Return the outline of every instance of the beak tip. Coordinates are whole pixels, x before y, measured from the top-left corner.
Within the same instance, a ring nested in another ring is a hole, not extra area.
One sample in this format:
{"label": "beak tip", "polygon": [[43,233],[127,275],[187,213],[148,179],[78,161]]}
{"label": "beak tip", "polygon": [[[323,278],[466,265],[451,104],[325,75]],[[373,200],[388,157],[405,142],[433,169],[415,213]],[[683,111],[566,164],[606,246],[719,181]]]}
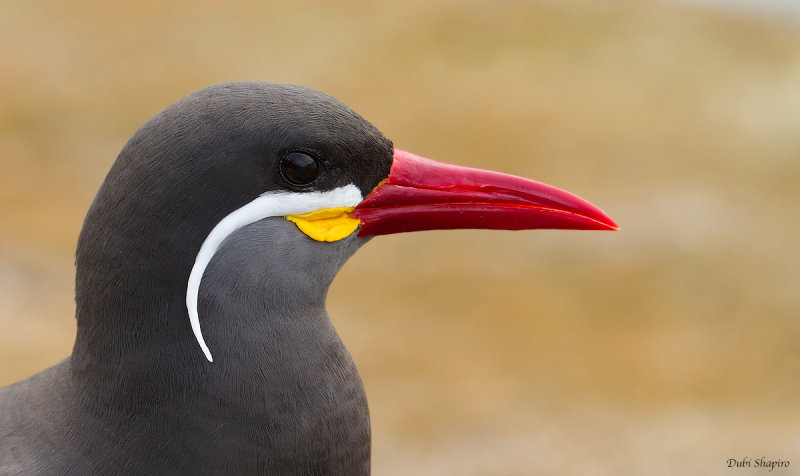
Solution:
{"label": "beak tip", "polygon": [[606,229],[609,231],[617,231],[621,228],[620,227],[616,222],[611,219],[607,217],[606,218],[606,223],[605,223],[608,228]]}
{"label": "beak tip", "polygon": [[604,214],[596,220],[599,225],[597,229],[603,231],[617,231],[621,228],[616,222],[606,215]]}

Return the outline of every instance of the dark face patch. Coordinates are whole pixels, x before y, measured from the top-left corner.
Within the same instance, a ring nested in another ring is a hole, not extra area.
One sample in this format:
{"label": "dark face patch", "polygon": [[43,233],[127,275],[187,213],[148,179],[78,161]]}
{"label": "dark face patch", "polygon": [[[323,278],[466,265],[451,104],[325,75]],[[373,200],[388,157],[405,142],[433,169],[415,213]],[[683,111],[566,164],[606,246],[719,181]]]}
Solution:
{"label": "dark face patch", "polygon": [[[292,191],[327,191],[350,184],[356,185],[365,197],[388,175],[393,155],[392,144],[377,129],[352,110],[340,102],[319,92],[293,86],[275,86],[268,97],[261,99],[262,110],[250,111],[262,137],[263,157],[268,180],[280,188]],[[317,176],[309,187],[294,181],[281,172],[281,162],[287,155],[294,152],[306,153],[318,161]]]}

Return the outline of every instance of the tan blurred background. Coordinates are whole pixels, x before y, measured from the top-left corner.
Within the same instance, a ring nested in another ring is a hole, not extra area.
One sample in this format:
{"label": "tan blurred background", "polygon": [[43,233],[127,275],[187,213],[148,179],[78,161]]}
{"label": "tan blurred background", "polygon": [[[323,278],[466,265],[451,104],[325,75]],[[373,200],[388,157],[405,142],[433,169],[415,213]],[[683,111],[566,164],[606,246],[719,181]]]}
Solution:
{"label": "tan blurred background", "polygon": [[570,190],[603,207],[623,228],[618,232],[535,231],[531,232],[449,231],[376,238],[347,264],[330,293],[328,310],[363,374],[373,417],[375,475],[680,474],[764,474],[764,470],[727,469],[727,458],[790,459],[791,467],[772,474],[800,474],[800,15],[800,9],[727,8],[720,2],[547,1],[277,2],[132,2],[0,0],[0,385],[11,383],[67,357],[74,337],[73,252],[84,213],[120,148],[141,123],[175,100],[205,85],[230,80],[259,80],[303,84],[336,96],[373,122],[400,147],[441,160],[525,175]]}

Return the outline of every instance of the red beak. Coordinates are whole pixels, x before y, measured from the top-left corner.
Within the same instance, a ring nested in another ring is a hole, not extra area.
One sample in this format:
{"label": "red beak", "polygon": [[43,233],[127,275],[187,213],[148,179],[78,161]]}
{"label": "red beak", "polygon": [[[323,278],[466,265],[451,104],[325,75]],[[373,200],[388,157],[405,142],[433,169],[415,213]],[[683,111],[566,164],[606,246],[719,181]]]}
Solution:
{"label": "red beak", "polygon": [[536,181],[501,173],[438,162],[394,148],[394,159],[388,178],[377,187],[351,212],[351,216],[363,222],[357,236],[368,236],[436,229],[462,229],[466,228],[519,230],[524,229],[571,229],[618,230],[618,225],[596,206],[570,193]]}

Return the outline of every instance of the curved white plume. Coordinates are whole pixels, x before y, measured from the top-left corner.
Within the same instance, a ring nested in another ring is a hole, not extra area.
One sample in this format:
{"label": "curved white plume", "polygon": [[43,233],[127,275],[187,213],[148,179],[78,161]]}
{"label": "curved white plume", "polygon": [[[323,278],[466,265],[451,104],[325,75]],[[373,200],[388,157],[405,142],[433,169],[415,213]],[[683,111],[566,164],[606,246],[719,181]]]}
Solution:
{"label": "curved white plume", "polygon": [[242,227],[267,217],[293,215],[307,213],[325,208],[342,207],[355,207],[363,198],[359,189],[351,184],[326,192],[293,193],[289,192],[267,192],[223,218],[211,231],[201,246],[190,274],[187,288],[186,303],[193,332],[209,363],[214,361],[202,335],[197,307],[199,288],[205,270],[221,244],[230,234]]}

